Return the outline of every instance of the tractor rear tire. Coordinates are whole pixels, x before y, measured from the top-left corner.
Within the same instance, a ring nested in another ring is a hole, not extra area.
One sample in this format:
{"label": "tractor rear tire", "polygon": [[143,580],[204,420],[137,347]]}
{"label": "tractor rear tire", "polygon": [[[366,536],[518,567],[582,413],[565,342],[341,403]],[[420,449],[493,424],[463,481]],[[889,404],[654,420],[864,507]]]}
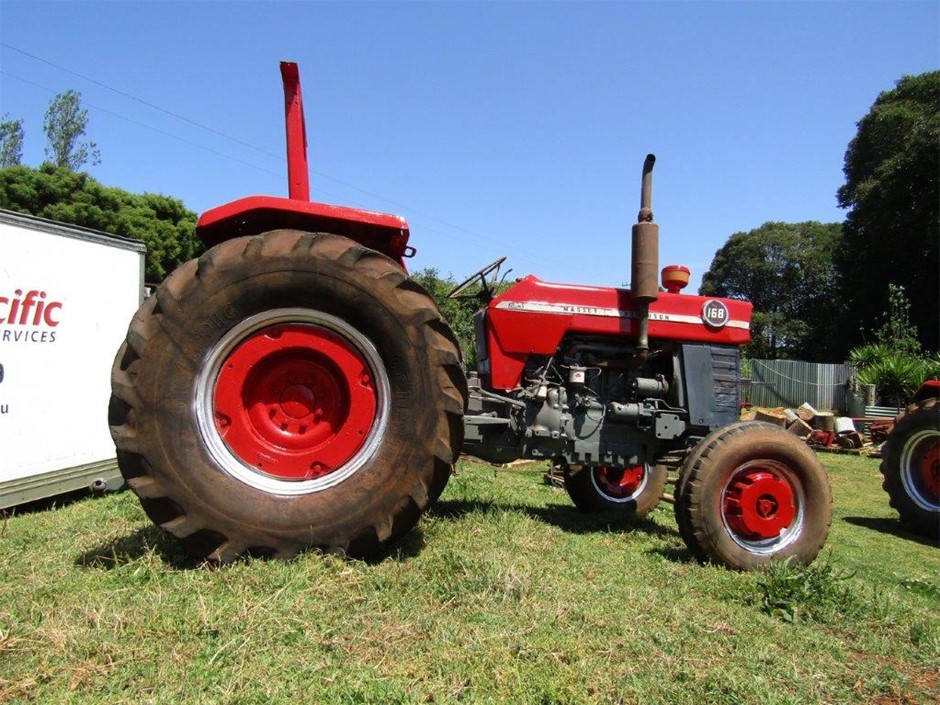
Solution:
{"label": "tractor rear tire", "polygon": [[340,236],[281,230],[224,242],[174,272],[136,314],[113,366],[109,421],[122,473],[150,518],[198,556],[225,563],[245,553],[288,558],[309,547],[357,557],[370,556],[411,529],[423,511],[442,492],[461,447],[467,393],[457,343],[432,299],[393,260]]}
{"label": "tractor rear tire", "polygon": [[626,469],[622,471],[604,466],[582,467],[576,470],[566,469],[564,476],[565,489],[578,509],[586,513],[613,511],[629,516],[644,517],[657,506],[663,494],[667,478],[667,470],[662,466],[655,465],[647,468]]}
{"label": "tractor rear tire", "polygon": [[804,564],[812,562],[824,544],[831,524],[832,510],[831,490],[827,475],[812,450],[794,436],[779,427],[759,422],[737,422],[712,433],[692,452],[684,465],[678,481],[675,511],[680,533],[694,557],[699,561],[744,570],[754,569],[775,560],[791,559]]}
{"label": "tractor rear tire", "polygon": [[913,532],[936,539],[940,538],[940,435],[940,404],[935,397],[910,406],[898,421],[888,437],[882,450],[883,459],[880,468],[883,479],[883,488],[889,496],[890,506],[899,512],[901,522]]}

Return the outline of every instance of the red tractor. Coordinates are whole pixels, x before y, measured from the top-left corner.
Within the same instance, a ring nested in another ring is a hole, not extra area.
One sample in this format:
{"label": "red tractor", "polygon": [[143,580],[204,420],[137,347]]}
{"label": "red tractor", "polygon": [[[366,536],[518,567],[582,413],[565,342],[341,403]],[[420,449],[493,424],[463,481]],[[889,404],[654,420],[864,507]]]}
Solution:
{"label": "red tractor", "polygon": [[880,468],[883,478],[883,487],[889,496],[890,505],[899,512],[901,522],[914,532],[936,539],[940,538],[940,380],[931,380],[924,383],[914,396],[910,404],[899,416],[882,449],[882,462]]}
{"label": "red tractor", "polygon": [[198,221],[198,234],[211,250],[172,273],[135,315],[113,367],[109,420],[123,474],[151,519],[198,555],[222,562],[246,553],[289,557],[309,547],[354,556],[372,555],[410,530],[442,492],[461,450],[492,462],[539,457],[563,468],[567,490],[579,509],[643,515],[659,502],[670,467],[679,467],[674,506],[680,531],[695,558],[745,570],[775,559],[813,560],[826,539],[832,515],[828,478],[812,451],[779,427],[738,420],[739,347],[749,340],[750,303],[680,294],[690,274],[681,265],[663,269],[664,292],[658,286],[658,229],[651,210],[652,155],[645,161],[638,223],[633,227],[632,289],[551,284],[528,275],[496,296],[487,278],[503,259],[483,268],[451,293],[457,297],[473,286],[484,304],[476,315],[477,367],[465,376],[457,341],[428,293],[407,275],[404,260],[414,253],[404,218],[310,202],[302,102],[297,65],[283,62],[290,198],[248,197],[208,211]]}

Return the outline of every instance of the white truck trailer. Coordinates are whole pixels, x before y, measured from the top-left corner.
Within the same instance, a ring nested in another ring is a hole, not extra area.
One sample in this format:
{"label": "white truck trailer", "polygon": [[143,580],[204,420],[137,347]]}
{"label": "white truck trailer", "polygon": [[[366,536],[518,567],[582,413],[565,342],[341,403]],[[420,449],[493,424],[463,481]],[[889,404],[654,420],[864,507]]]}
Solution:
{"label": "white truck trailer", "polygon": [[129,321],[142,301],[145,246],[141,242],[0,209],[0,509],[86,487],[94,489],[114,488],[121,484],[107,422],[111,365]]}

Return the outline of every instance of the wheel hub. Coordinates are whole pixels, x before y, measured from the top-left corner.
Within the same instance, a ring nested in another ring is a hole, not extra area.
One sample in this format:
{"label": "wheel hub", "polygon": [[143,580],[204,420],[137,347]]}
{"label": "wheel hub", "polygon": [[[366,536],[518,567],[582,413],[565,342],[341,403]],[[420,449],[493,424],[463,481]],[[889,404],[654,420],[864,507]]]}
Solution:
{"label": "wheel hub", "polygon": [[599,489],[609,496],[618,499],[630,497],[635,494],[642,484],[645,472],[643,466],[635,466],[621,469],[604,466],[598,466],[593,469],[594,478]]}
{"label": "wheel hub", "polygon": [[315,412],[315,408],[316,397],[310,387],[303,384],[296,384],[285,389],[279,401],[281,410],[288,416],[294,419],[301,419],[311,415]]}
{"label": "wheel hub", "polygon": [[283,480],[308,480],[328,475],[341,467],[357,453],[376,421],[378,402],[369,367],[362,355],[336,332],[314,324],[290,323],[264,327],[242,340],[231,352],[220,367],[213,392],[214,418],[216,429],[231,452],[246,465],[262,473]]}
{"label": "wheel hub", "polygon": [[723,498],[723,510],[728,525],[736,534],[748,540],[764,540],[776,538],[791,525],[797,513],[794,491],[789,482],[785,479],[768,470],[749,470],[741,473],[731,480]]}

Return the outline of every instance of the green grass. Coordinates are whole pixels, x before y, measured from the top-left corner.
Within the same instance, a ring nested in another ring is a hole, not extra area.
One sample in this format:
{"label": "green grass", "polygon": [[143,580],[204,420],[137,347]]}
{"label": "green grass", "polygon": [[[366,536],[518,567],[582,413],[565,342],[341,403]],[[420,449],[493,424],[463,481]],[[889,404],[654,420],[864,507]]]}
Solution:
{"label": "green grass", "polygon": [[308,553],[289,563],[251,560],[216,569],[191,564],[145,517],[131,493],[79,500],[10,517],[0,533],[0,702],[71,703],[689,703],[931,703],[940,698],[940,549],[900,529],[881,489],[876,460],[824,454],[835,496],[835,517],[827,549],[811,568],[778,567],[765,573],[743,574],[692,563],[676,531],[670,505],[664,503],[647,519],[633,524],[577,514],[563,491],[543,484],[541,465],[511,471],[463,462],[438,505],[389,557],[369,564]]}

